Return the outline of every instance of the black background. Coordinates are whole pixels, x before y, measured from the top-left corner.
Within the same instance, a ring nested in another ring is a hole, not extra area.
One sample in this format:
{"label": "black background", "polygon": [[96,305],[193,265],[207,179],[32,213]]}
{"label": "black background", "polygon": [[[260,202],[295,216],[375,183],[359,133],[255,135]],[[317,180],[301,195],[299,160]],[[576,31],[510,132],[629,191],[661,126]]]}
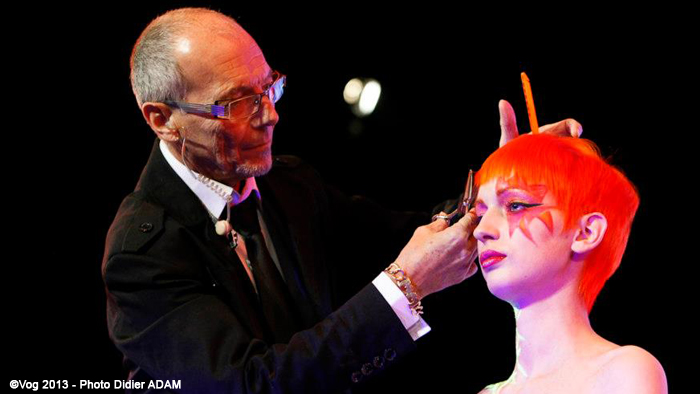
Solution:
{"label": "black background", "polygon": [[[5,226],[14,235],[4,238],[9,272],[5,280],[10,369],[4,368],[6,379],[126,379],[119,354],[107,337],[100,267],[106,232],[122,198],[132,190],[151,148],[154,135],[142,119],[130,89],[128,61],[132,45],[148,22],[163,11],[185,5],[208,6],[232,16],[257,40],[271,66],[288,75],[288,87],[277,107],[281,120],[275,130],[274,154],[294,154],[313,164],[326,180],[348,193],[364,194],[394,209],[426,210],[461,191],[469,168],[475,169],[499,143],[497,100],[504,98],[513,104],[522,130],[529,129],[519,73],[526,70],[531,80],[540,124],[573,117],[584,125],[584,137],[594,140],[639,188],[641,204],[622,266],[603,290],[590,317],[596,332],[619,345],[636,344],[655,354],[665,368],[671,390],[682,388],[683,366],[693,362],[691,328],[695,254],[696,194],[695,135],[698,130],[693,97],[697,93],[689,25],[685,22],[686,9],[629,7],[529,9],[498,5],[488,9],[422,2],[412,6],[349,2],[316,6],[268,3],[254,6],[223,2],[160,2],[124,5],[60,6],[8,12],[6,19],[18,18],[20,27],[6,31],[9,95],[6,105],[5,194],[10,197]],[[514,323],[511,307],[491,296],[479,274],[463,283],[424,300],[432,333],[419,340],[419,349],[386,378],[406,393],[424,390],[472,392],[509,376],[514,364]],[[342,99],[343,86],[353,76],[378,79],[384,88],[376,113],[358,122]]]}

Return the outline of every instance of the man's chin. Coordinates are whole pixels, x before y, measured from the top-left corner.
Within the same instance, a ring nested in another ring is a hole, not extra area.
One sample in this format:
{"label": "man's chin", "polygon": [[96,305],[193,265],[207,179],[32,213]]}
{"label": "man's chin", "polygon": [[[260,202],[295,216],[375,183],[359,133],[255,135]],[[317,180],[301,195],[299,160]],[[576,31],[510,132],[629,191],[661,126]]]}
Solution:
{"label": "man's chin", "polygon": [[263,156],[254,160],[249,160],[238,164],[235,170],[237,176],[241,178],[246,178],[263,176],[269,172],[272,166],[272,157],[269,153]]}

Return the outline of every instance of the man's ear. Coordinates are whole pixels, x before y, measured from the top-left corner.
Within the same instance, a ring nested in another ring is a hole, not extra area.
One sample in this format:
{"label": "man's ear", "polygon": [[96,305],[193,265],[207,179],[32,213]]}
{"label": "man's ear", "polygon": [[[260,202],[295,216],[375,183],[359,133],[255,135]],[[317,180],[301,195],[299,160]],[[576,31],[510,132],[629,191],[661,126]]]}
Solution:
{"label": "man's ear", "polygon": [[573,242],[571,248],[573,252],[581,254],[586,253],[594,249],[602,242],[608,226],[606,217],[601,213],[595,212],[584,215],[580,218],[577,225]]}
{"label": "man's ear", "polygon": [[167,142],[173,142],[180,139],[179,131],[174,124],[172,117],[173,113],[170,108],[166,104],[154,102],[147,102],[141,105],[141,109],[142,113],[146,121],[158,137],[158,138]]}

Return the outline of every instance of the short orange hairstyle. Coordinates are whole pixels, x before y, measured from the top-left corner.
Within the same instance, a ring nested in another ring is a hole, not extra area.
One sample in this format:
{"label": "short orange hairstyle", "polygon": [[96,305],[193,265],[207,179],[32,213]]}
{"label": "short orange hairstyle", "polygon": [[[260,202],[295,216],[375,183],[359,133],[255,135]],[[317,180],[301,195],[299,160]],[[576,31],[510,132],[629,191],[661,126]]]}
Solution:
{"label": "short orange hairstyle", "polygon": [[633,219],[639,204],[639,197],[635,187],[620,170],[603,160],[597,146],[590,140],[541,134],[527,134],[514,139],[490,155],[476,175],[475,182],[477,186],[495,179],[501,179],[514,184],[545,185],[553,193],[559,209],[563,210],[566,229],[573,229],[578,219],[587,213],[601,212],[608,220],[608,228],[601,243],[586,257],[579,284],[579,291],[590,313],[595,300],[605,283],[619,267],[629,236]]}

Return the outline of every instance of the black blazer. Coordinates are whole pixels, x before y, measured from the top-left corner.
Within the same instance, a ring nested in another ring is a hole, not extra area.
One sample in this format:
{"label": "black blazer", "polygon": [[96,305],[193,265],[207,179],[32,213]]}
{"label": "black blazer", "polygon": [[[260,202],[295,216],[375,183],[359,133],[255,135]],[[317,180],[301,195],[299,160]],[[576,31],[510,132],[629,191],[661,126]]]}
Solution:
{"label": "black blazer", "polygon": [[[266,324],[250,281],[236,255],[215,232],[206,209],[164,159],[156,141],[152,153],[134,192],[125,198],[108,233],[102,271],[107,293],[107,320],[111,339],[124,355],[131,379],[148,383],[151,379],[180,380],[183,392],[272,392],[299,393],[344,391],[369,379],[415,348],[414,343],[394,313],[373,285],[367,283],[395,258],[416,227],[427,222],[428,214],[389,212],[362,198],[349,198],[326,186],[311,167],[293,157],[277,157],[269,174],[257,179],[262,198],[262,211],[299,314],[299,331],[285,343],[272,343],[270,338],[275,328]],[[349,289],[356,293],[348,298]]]}

